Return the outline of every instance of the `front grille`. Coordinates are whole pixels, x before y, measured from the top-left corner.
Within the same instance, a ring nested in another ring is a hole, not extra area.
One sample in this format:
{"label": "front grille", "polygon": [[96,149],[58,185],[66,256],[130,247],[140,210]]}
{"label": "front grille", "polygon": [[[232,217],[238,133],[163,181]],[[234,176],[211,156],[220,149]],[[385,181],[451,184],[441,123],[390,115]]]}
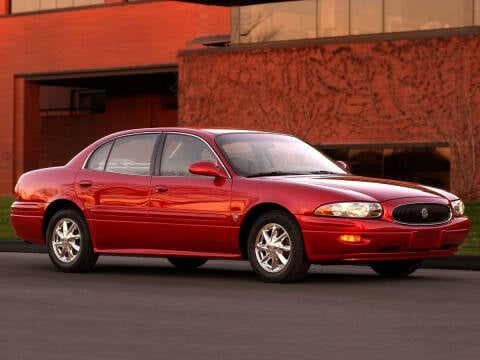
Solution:
{"label": "front grille", "polygon": [[408,204],[399,206],[394,209],[392,214],[395,221],[403,224],[418,225],[427,225],[440,224],[449,221],[451,217],[451,212],[448,206],[443,204],[425,203],[418,203],[414,204]]}

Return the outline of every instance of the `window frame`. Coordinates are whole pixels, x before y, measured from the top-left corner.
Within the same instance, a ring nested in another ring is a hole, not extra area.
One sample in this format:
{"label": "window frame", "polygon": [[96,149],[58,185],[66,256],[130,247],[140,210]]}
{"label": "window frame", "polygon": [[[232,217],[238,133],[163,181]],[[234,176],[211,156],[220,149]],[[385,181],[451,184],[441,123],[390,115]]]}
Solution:
{"label": "window frame", "polygon": [[[85,162],[82,168],[83,170],[96,171],[100,171],[111,174],[116,174],[134,176],[146,176],[151,177],[155,172],[155,168],[157,160],[157,156],[159,145],[160,140],[163,134],[156,132],[141,132],[135,133],[122,135],[106,141],[100,144],[90,153]],[[149,174],[136,174],[121,172],[115,172],[107,170],[107,166],[110,159],[111,154],[117,140],[127,138],[125,137],[139,136],[143,136],[146,135],[154,135],[155,137],[153,141],[154,143],[151,151],[149,169]],[[89,168],[89,163],[92,157],[100,148],[110,142],[110,148],[107,155],[104,166],[102,170],[94,169]]]}
{"label": "window frame", "polygon": [[[242,7],[256,6],[257,4],[232,6],[231,17],[231,42],[236,45],[263,44],[288,41],[306,41],[314,39],[349,38],[353,38],[365,36],[371,37],[372,35],[381,37],[385,35],[390,38],[392,34],[421,33],[432,31],[447,31],[457,29],[467,29],[480,25],[480,0],[468,0],[472,11],[470,20],[467,12],[464,24],[459,26],[441,27],[425,28],[427,29],[416,28],[412,30],[390,31],[386,31],[386,12],[386,2],[389,0],[379,0],[379,5],[380,19],[378,19],[381,25],[381,31],[372,33],[368,32],[361,32],[357,34],[352,34],[352,20],[355,15],[352,12],[351,0],[348,1],[348,23],[347,25],[348,29],[347,34],[341,35],[335,35],[330,37],[320,36],[318,13],[319,9],[318,5],[320,0],[315,0],[317,8],[315,18],[316,28],[316,37],[307,37],[300,39],[292,39],[286,38],[264,41],[252,41],[244,37],[241,32],[242,24]],[[405,37],[400,35],[402,40]],[[454,0],[449,1],[456,2]],[[458,6],[464,6],[462,4]]]}
{"label": "window frame", "polygon": [[[90,154],[85,162],[84,166],[82,168],[86,170],[97,171],[101,171],[105,172],[106,165],[112,148],[115,141],[115,139],[111,139],[105,142],[104,142],[95,148]],[[105,162],[102,169],[98,169],[90,168],[90,163],[95,154],[102,148],[108,145],[109,147],[105,158]]]}
{"label": "window frame", "polygon": [[214,155],[216,159],[218,164],[222,167],[227,175],[228,180],[232,178],[232,177],[228,169],[223,162],[217,153],[208,141],[199,136],[194,134],[176,131],[167,131],[162,133],[158,141],[158,146],[156,151],[155,162],[155,167],[154,172],[152,176],[159,177],[166,177],[170,178],[174,177],[189,178],[206,178],[203,176],[181,175],[161,175],[161,164],[165,147],[166,140],[168,135],[182,135],[192,137],[197,139],[207,146],[207,147]]}
{"label": "window frame", "polygon": [[96,3],[88,4],[75,4],[75,0],[71,0],[73,5],[63,6],[58,6],[56,5],[52,7],[41,8],[41,1],[43,0],[38,0],[38,8],[29,10],[19,11],[14,11],[14,2],[22,0],[8,0],[8,12],[10,15],[14,15],[29,14],[42,12],[59,11],[70,10],[80,8],[78,9],[89,7],[95,7],[109,5],[103,0]]}

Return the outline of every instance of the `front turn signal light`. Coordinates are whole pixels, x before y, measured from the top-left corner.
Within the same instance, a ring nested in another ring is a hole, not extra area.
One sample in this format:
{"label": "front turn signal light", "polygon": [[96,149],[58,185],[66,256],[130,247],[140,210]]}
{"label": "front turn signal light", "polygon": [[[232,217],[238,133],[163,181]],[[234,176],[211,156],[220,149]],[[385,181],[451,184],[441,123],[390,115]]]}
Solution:
{"label": "front turn signal light", "polygon": [[353,244],[367,244],[371,241],[368,239],[364,238],[360,235],[348,234],[343,234],[338,237],[338,239],[339,241],[344,243]]}

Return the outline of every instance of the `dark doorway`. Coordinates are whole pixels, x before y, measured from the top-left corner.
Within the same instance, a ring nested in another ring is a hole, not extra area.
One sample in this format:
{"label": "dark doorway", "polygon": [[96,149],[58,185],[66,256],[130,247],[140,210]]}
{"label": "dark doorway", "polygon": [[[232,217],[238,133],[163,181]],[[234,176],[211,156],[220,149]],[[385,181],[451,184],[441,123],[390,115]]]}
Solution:
{"label": "dark doorway", "polygon": [[[95,140],[110,133],[127,129],[177,125],[177,66],[144,67],[78,72],[65,72],[53,74],[37,74],[24,76],[27,81],[38,86],[39,110],[37,114],[39,125],[35,138],[39,140],[36,164],[40,167],[63,165],[82,149]],[[25,146],[32,146],[26,142]]]}

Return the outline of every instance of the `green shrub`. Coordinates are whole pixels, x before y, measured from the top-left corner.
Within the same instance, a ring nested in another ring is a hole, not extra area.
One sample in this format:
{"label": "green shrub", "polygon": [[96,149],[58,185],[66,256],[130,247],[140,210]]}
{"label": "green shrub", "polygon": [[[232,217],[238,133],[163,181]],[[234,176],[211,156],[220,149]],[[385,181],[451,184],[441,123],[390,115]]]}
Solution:
{"label": "green shrub", "polygon": [[14,197],[0,197],[0,240],[8,240],[19,239],[15,235],[10,223],[10,216],[9,218],[10,211],[10,207],[14,200]]}
{"label": "green shrub", "polygon": [[469,217],[471,221],[471,227],[468,239],[464,247],[460,250],[459,254],[464,255],[480,255],[480,203],[467,203],[466,206],[466,213]]}

